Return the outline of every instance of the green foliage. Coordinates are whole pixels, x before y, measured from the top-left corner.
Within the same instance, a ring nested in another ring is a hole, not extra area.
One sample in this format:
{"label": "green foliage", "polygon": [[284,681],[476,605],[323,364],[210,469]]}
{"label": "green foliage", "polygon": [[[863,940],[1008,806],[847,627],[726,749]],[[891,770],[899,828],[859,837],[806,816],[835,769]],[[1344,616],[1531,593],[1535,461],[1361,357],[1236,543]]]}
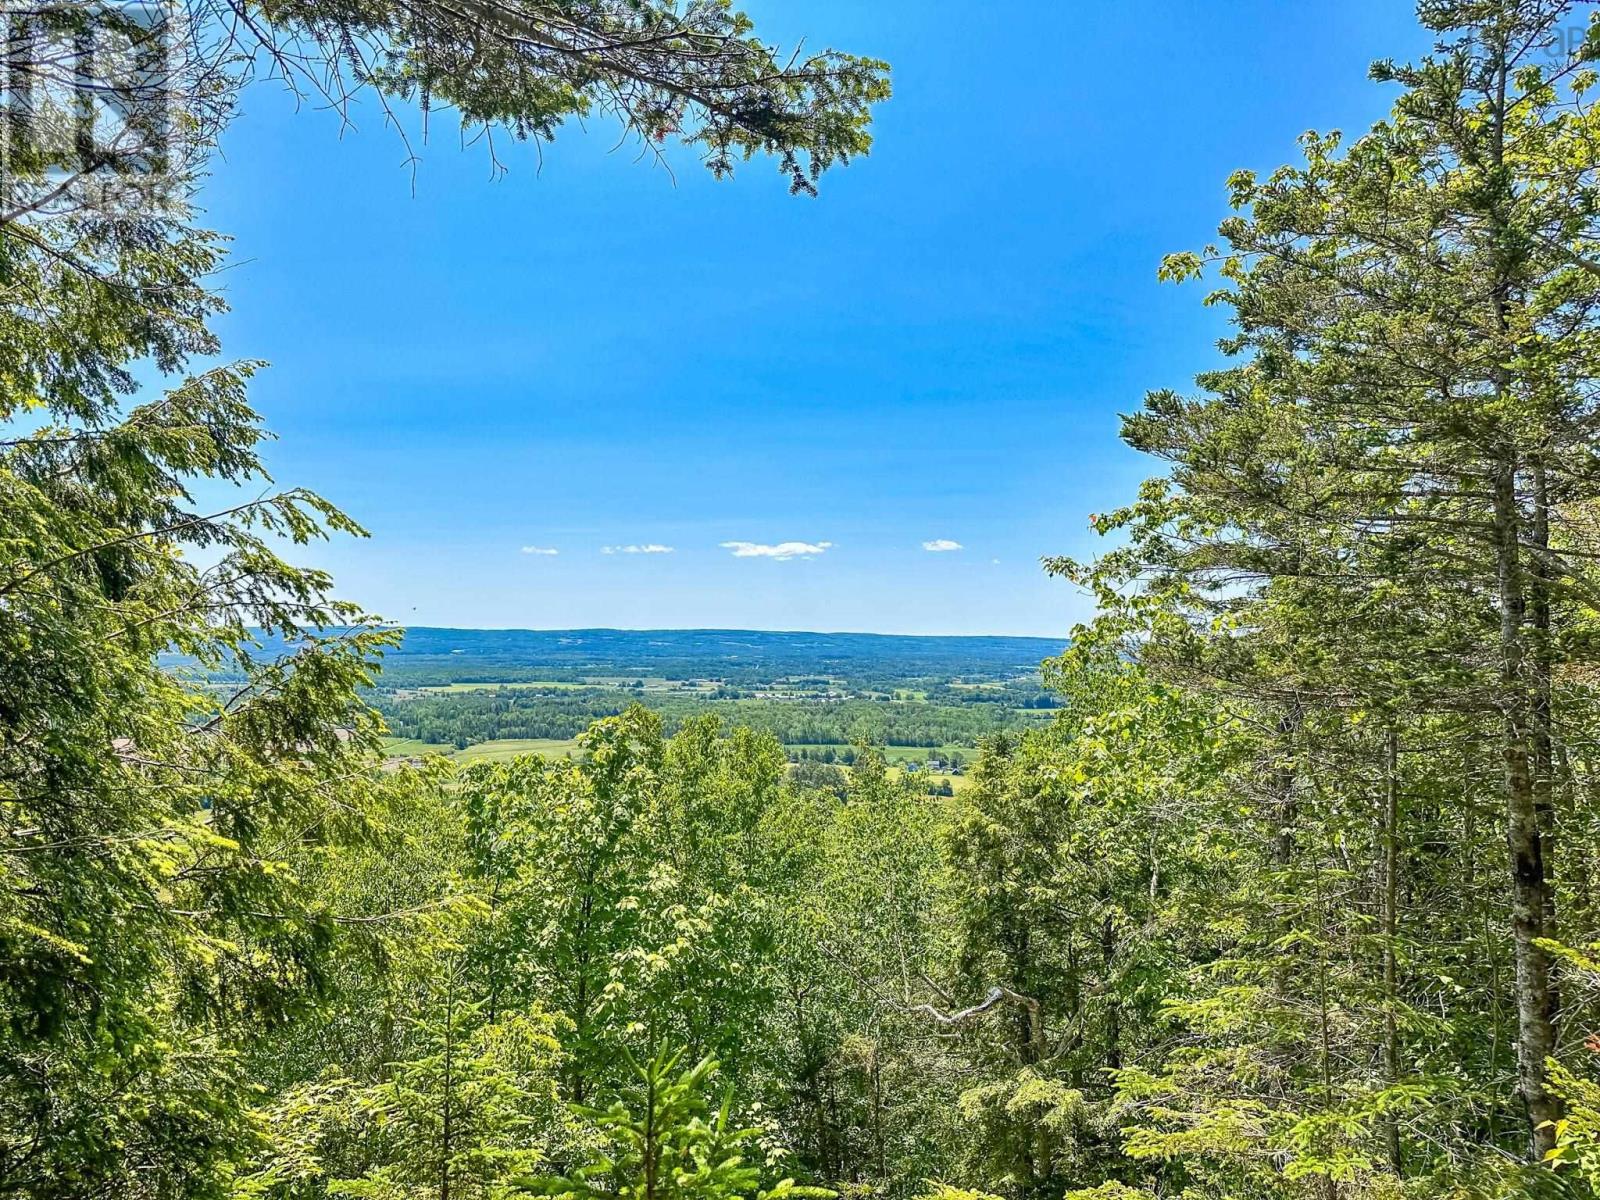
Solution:
{"label": "green foliage", "polygon": [[[316,3],[190,6],[182,69],[153,86],[191,88],[182,107],[193,153],[174,163],[171,193],[138,212],[109,212],[72,202],[22,141],[11,147],[0,192],[0,663],[0,1193],[37,1197],[402,1196],[492,1189],[561,1142],[562,1121],[550,1116],[565,1024],[531,998],[505,1012],[475,986],[495,897],[479,895],[457,829],[419,837],[415,816],[442,792],[436,776],[383,771],[380,717],[365,705],[382,652],[398,639],[331,594],[331,579],[282,556],[328,535],[363,535],[355,522],[313,492],[274,488],[261,461],[265,433],[246,396],[257,362],[223,362],[213,330],[224,239],[197,226],[189,204],[241,84],[266,61],[301,84],[454,102],[467,124],[546,138],[561,120],[607,108],[654,147],[669,134],[697,148],[718,175],[757,152],[775,155],[794,190],[811,192],[823,171],[868,151],[870,107],[889,93],[884,64],[831,51],[780,60],[729,5],[558,4],[475,10]],[[671,879],[647,879],[650,954],[721,936],[741,883],[677,898]],[[6,74],[50,74],[26,37],[8,45]],[[419,848],[428,869],[403,878],[388,855]],[[608,775],[598,809],[640,793]],[[783,767],[770,752],[753,768],[768,787]],[[161,669],[163,656],[199,668],[185,675]],[[119,115],[134,123],[148,110],[135,99]]]}
{"label": "green foliage", "polygon": [[393,1064],[389,1078],[366,1084],[333,1075],[288,1087],[259,1115],[262,1156],[236,1177],[231,1195],[239,1199],[284,1200],[306,1196],[346,1196],[406,1200],[449,1194],[469,1198],[499,1195],[514,1180],[547,1161],[556,1145],[564,1145],[568,1129],[554,1092],[560,1052],[553,1021],[538,1014],[510,1016],[492,1025],[483,1021],[478,1006],[461,1003],[453,977],[444,984],[444,996],[413,1018],[412,1058]]}
{"label": "green foliage", "polygon": [[1204,920],[1208,904],[1230,885],[1234,848],[1218,816],[1227,811],[1226,781],[1239,731],[1181,692],[1153,685],[1135,668],[1115,659],[1082,667],[1058,663],[1051,671],[1067,702],[1051,728],[989,743],[944,841],[950,869],[949,905],[961,935],[953,959],[961,995],[999,984],[1018,998],[982,1018],[986,1028],[968,1052],[982,1082],[968,1087],[959,1103],[974,1133],[962,1173],[1029,1193],[1124,1176],[1122,1129],[1129,1114],[1112,1086],[1115,1071],[1157,1045],[1168,999],[1184,989],[1186,963],[1216,943]]}
{"label": "green foliage", "polygon": [[[566,765],[531,759],[471,768],[461,779],[460,803],[467,830],[468,878],[490,904],[490,927],[474,958],[492,1011],[540,999],[572,1021],[570,1094],[580,1100],[641,1042],[666,1036],[719,1054],[737,1073],[752,1055],[772,994],[762,965],[771,939],[770,914],[762,898],[765,863],[756,828],[776,795],[786,762],[775,742],[744,730],[722,738],[714,721],[696,722],[667,744],[655,715],[637,708],[595,726],[582,740],[582,759]],[[699,1004],[682,1002],[693,991]]]}
{"label": "green foliage", "polygon": [[919,1195],[918,1200],[1001,1200],[991,1193],[961,1188],[947,1183],[930,1180],[927,1189]]}
{"label": "green foliage", "polygon": [[1569,60],[1564,32],[1579,10],[1565,3],[1480,4],[1445,1],[1421,6],[1439,47],[1416,65],[1379,64],[1375,75],[1403,89],[1390,117],[1356,140],[1311,132],[1302,139],[1304,161],[1264,175],[1235,174],[1219,247],[1168,259],[1163,274],[1181,280],[1214,269],[1221,280],[1209,298],[1233,318],[1222,367],[1199,376],[1197,396],[1156,391],[1125,423],[1125,440],[1167,465],[1130,505],[1092,520],[1119,543],[1097,563],[1051,565],[1095,591],[1101,615],[1075,636],[1072,663],[1126,655],[1157,681],[1236,719],[1246,736],[1229,809],[1215,810],[1230,868],[1211,900],[1212,934],[1160,1007],[1171,1041],[1119,1077],[1131,1156],[1180,1167],[1202,1194],[1383,1194],[1485,1187],[1505,1176],[1502,1155],[1540,1162],[1564,1128],[1550,1064],[1592,1016],[1588,1002],[1557,1001],[1560,968],[1547,945],[1559,929],[1586,939],[1597,921],[1573,848],[1593,830],[1595,781],[1577,748],[1592,728],[1594,438],[1593,337],[1600,282],[1589,253],[1600,168],[1592,153],[1590,42]]}
{"label": "green foliage", "polygon": [[758,1152],[759,1128],[735,1128],[731,1118],[731,1092],[714,1111],[706,1095],[717,1064],[710,1057],[681,1072],[676,1072],[681,1054],[661,1050],[642,1064],[628,1058],[633,1079],[607,1108],[579,1108],[580,1113],[593,1123],[607,1151],[593,1163],[565,1175],[530,1179],[521,1185],[522,1191],[559,1200],[779,1200],[789,1197],[826,1200],[835,1193],[821,1188],[797,1186],[791,1178],[763,1188],[762,1164],[747,1162],[747,1155]]}
{"label": "green foliage", "polygon": [[[37,1197],[434,1200],[784,1200],[787,1196],[943,1200],[1371,1200],[1587,1194],[1600,1186],[1595,967],[1600,513],[1600,222],[1593,33],[1570,62],[1549,54],[1574,5],[1427,0],[1434,55],[1374,72],[1401,90],[1391,116],[1358,138],[1308,133],[1296,165],[1234,175],[1218,246],[1166,260],[1166,279],[1215,274],[1233,329],[1194,397],[1152,392],[1124,433],[1168,472],[1091,525],[1117,540],[1100,561],[1050,565],[1093,591],[1099,612],[1045,672],[1054,719],[1018,673],[945,670],[959,646],[889,668],[853,640],[771,635],[792,676],[765,680],[744,660],[703,689],[590,684],[614,644],[551,650],[524,686],[419,695],[378,689],[377,662],[396,642],[281,552],[358,526],[315,494],[262,489],[262,429],[246,398],[255,363],[215,364],[219,242],[179,203],[139,219],[0,220],[0,690],[0,1193]],[[832,53],[781,61],[728,4],[342,5],[295,0],[252,10],[251,35],[387,97],[451,102],[467,124],[546,139],[567,119],[607,108],[650,145],[685,140],[721,175],[743,156],[770,152],[797,191],[866,148],[869,107],[888,93],[882,64]],[[362,697],[377,696],[395,731],[440,743],[581,736],[572,759],[383,766],[383,720]],[[965,788],[934,795],[871,744],[943,750],[982,743]],[[221,122],[246,64],[230,58],[206,119]],[[500,682],[517,676],[503,638],[473,670]],[[422,630],[413,685],[446,653]],[[648,660],[668,675],[687,660],[670,637]],[[242,488],[237,503],[209,512],[190,493]]]}
{"label": "green foliage", "polygon": [[[725,0],[677,4],[603,0],[578,6],[531,0],[514,5],[340,5],[318,0],[284,0],[264,6],[249,31],[273,50],[293,82],[342,99],[363,86],[421,106],[425,113],[436,103],[453,108],[468,136],[499,129],[514,139],[551,139],[564,121],[600,113],[612,115],[653,151],[670,138],[695,149],[718,178],[758,153],[774,156],[794,192],[813,194],[822,171],[869,151],[871,106],[890,95],[887,63],[831,50],[790,57],[756,37],[752,22]],[[323,67],[333,78],[312,74],[312,67]]]}
{"label": "green foliage", "polygon": [[[65,220],[37,229],[0,225],[5,298],[0,304],[0,413],[17,431],[0,446],[0,873],[0,1189],[46,1197],[108,1192],[213,1194],[216,1167],[243,1137],[249,1085],[242,1066],[255,1041],[327,991],[337,921],[301,871],[372,835],[388,791],[375,759],[381,723],[360,701],[390,635],[357,627],[335,637],[317,631],[360,621],[359,609],[331,598],[325,574],[292,566],[277,551],[358,526],[307,491],[267,491],[258,449],[265,435],[244,396],[254,364],[222,366],[171,381],[160,395],[124,410],[141,359],[176,375],[190,356],[216,350],[204,322],[217,306],[203,279],[216,265],[216,239],[183,223],[183,212],[145,221]],[[171,646],[207,663],[238,662],[241,678],[225,691],[191,686],[158,668],[155,654]],[[196,478],[249,489],[258,497],[209,513],[189,496]],[[272,659],[252,655],[257,629],[290,641],[292,652]]]}

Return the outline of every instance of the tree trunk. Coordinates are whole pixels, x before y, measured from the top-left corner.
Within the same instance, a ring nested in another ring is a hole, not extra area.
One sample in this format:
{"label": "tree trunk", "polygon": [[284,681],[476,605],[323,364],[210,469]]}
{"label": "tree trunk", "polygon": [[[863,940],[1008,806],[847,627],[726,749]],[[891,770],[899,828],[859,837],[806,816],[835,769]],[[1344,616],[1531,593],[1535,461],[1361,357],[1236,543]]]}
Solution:
{"label": "tree trunk", "polygon": [[873,1134],[878,1178],[880,1185],[887,1181],[886,1145],[883,1123],[883,1102],[880,1058],[878,1041],[874,1040],[869,1053],[868,1064],[871,1089]]}
{"label": "tree trunk", "polygon": [[[1550,957],[1538,943],[1546,936],[1549,899],[1533,752],[1532,708],[1526,633],[1528,588],[1521,556],[1523,522],[1516,489],[1522,464],[1512,431],[1504,432],[1494,461],[1493,528],[1500,624],[1500,705],[1508,851],[1512,877],[1512,916],[1518,1032],[1518,1087],[1530,1121],[1530,1148],[1533,1159],[1540,1162],[1555,1143],[1554,1123],[1562,1113],[1561,1101],[1548,1090],[1545,1063],[1555,1050],[1556,996]],[[1504,412],[1513,391],[1507,362],[1514,348],[1507,312],[1514,285],[1511,270],[1516,252],[1507,214],[1513,199],[1506,177],[1506,131],[1509,64],[1508,47],[1502,42],[1492,105],[1491,152],[1496,184],[1487,210],[1497,274],[1492,290],[1494,319],[1501,358],[1493,373],[1498,412]]]}
{"label": "tree trunk", "polygon": [[[1392,1086],[1400,1081],[1400,1051],[1397,1016],[1398,994],[1397,948],[1399,893],[1399,812],[1398,733],[1392,724],[1387,732],[1385,752],[1386,770],[1383,822],[1383,969],[1385,1010],[1384,1025],[1384,1057],[1386,1082]],[[1397,1175],[1403,1174],[1403,1157],[1398,1121],[1391,1116],[1384,1119],[1385,1142],[1390,1165]]]}
{"label": "tree trunk", "polygon": [[1102,963],[1102,977],[1106,1006],[1106,1039],[1105,1064],[1109,1070],[1118,1070],[1122,1065],[1120,1046],[1120,1006],[1112,983],[1117,947],[1116,934],[1110,902],[1107,900],[1107,910],[1102,920],[1101,941]]}
{"label": "tree trunk", "polygon": [[453,963],[447,985],[445,1015],[441,1126],[440,1182],[439,1200],[450,1200],[452,1143],[453,1135],[453,1070],[455,995],[455,969]]}
{"label": "tree trunk", "polygon": [[1518,1086],[1531,1126],[1530,1145],[1533,1158],[1539,1161],[1555,1144],[1553,1124],[1561,1114],[1560,1100],[1548,1091],[1545,1062],[1555,1050],[1555,992],[1549,955],[1537,942],[1546,936],[1547,892],[1543,846],[1532,760],[1525,632],[1526,600],[1518,542],[1520,525],[1516,505],[1516,465],[1510,452],[1504,453],[1497,468],[1494,499],[1500,627],[1500,680],[1502,724],[1502,753],[1506,799],[1507,840],[1512,876],[1512,918],[1518,1034]]}

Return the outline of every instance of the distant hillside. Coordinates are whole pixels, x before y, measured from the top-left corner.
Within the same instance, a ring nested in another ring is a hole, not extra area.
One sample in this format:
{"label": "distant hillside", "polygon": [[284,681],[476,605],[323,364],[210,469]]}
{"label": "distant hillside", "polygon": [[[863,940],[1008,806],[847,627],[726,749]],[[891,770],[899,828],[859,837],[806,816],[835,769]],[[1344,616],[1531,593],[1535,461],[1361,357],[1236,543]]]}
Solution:
{"label": "distant hillside", "polygon": [[530,669],[548,669],[560,677],[579,675],[645,675],[677,679],[705,677],[744,679],[797,675],[833,675],[851,678],[910,679],[924,677],[1005,678],[1036,669],[1044,658],[1060,653],[1065,642],[1050,639],[991,636],[972,637],[724,630],[486,630],[409,627],[401,647],[387,657],[386,674],[400,677],[441,670],[461,681],[523,678]]}

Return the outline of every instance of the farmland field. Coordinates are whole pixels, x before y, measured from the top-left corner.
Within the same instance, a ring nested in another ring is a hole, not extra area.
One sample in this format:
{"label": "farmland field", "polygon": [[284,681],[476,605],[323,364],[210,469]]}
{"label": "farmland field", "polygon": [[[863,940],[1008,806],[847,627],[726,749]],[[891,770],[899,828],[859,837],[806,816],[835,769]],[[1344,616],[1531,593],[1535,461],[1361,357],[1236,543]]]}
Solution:
{"label": "farmland field", "polygon": [[537,754],[549,757],[571,757],[577,752],[577,739],[493,739],[458,749],[452,744],[429,742],[408,738],[385,738],[384,743],[385,754],[392,758],[412,758],[430,756],[446,757],[461,763],[485,761],[503,761],[526,754]]}
{"label": "farmland field", "polygon": [[[459,763],[503,761],[524,753],[567,758],[577,753],[577,738],[589,725],[639,704],[656,712],[669,735],[693,720],[713,716],[726,728],[744,726],[776,737],[792,761],[850,766],[861,747],[875,747],[898,770],[916,772],[934,788],[960,786],[984,736],[1005,730],[1019,731],[1049,719],[1056,699],[1042,687],[1036,666],[1054,644],[1034,639],[937,639],[753,633],[744,631],[648,633],[575,631],[562,635],[416,630],[423,653],[391,655],[373,699],[393,731],[388,750],[396,758],[438,754]],[[821,664],[802,671],[795,657],[805,646],[824,656]]]}
{"label": "farmland field", "polygon": [[451,755],[455,761],[465,763],[506,761],[524,755],[535,754],[550,758],[574,757],[578,751],[578,739],[495,739],[472,745]]}

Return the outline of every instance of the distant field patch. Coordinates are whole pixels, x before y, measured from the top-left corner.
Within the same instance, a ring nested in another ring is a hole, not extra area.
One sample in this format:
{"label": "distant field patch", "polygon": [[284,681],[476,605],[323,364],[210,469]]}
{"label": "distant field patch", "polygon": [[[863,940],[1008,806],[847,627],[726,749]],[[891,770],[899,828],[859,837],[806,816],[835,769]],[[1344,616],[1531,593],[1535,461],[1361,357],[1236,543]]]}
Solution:
{"label": "distant field patch", "polygon": [[548,758],[575,757],[578,751],[578,739],[501,739],[482,742],[454,752],[451,756],[454,761],[464,763],[487,762],[501,762],[529,754],[538,754]]}
{"label": "distant field patch", "polygon": [[[925,785],[937,785],[948,782],[953,792],[960,792],[971,785],[971,777],[967,775],[952,775],[924,772],[913,773],[913,778]],[[890,768],[889,774],[891,778],[898,778],[902,773],[899,768]]]}

